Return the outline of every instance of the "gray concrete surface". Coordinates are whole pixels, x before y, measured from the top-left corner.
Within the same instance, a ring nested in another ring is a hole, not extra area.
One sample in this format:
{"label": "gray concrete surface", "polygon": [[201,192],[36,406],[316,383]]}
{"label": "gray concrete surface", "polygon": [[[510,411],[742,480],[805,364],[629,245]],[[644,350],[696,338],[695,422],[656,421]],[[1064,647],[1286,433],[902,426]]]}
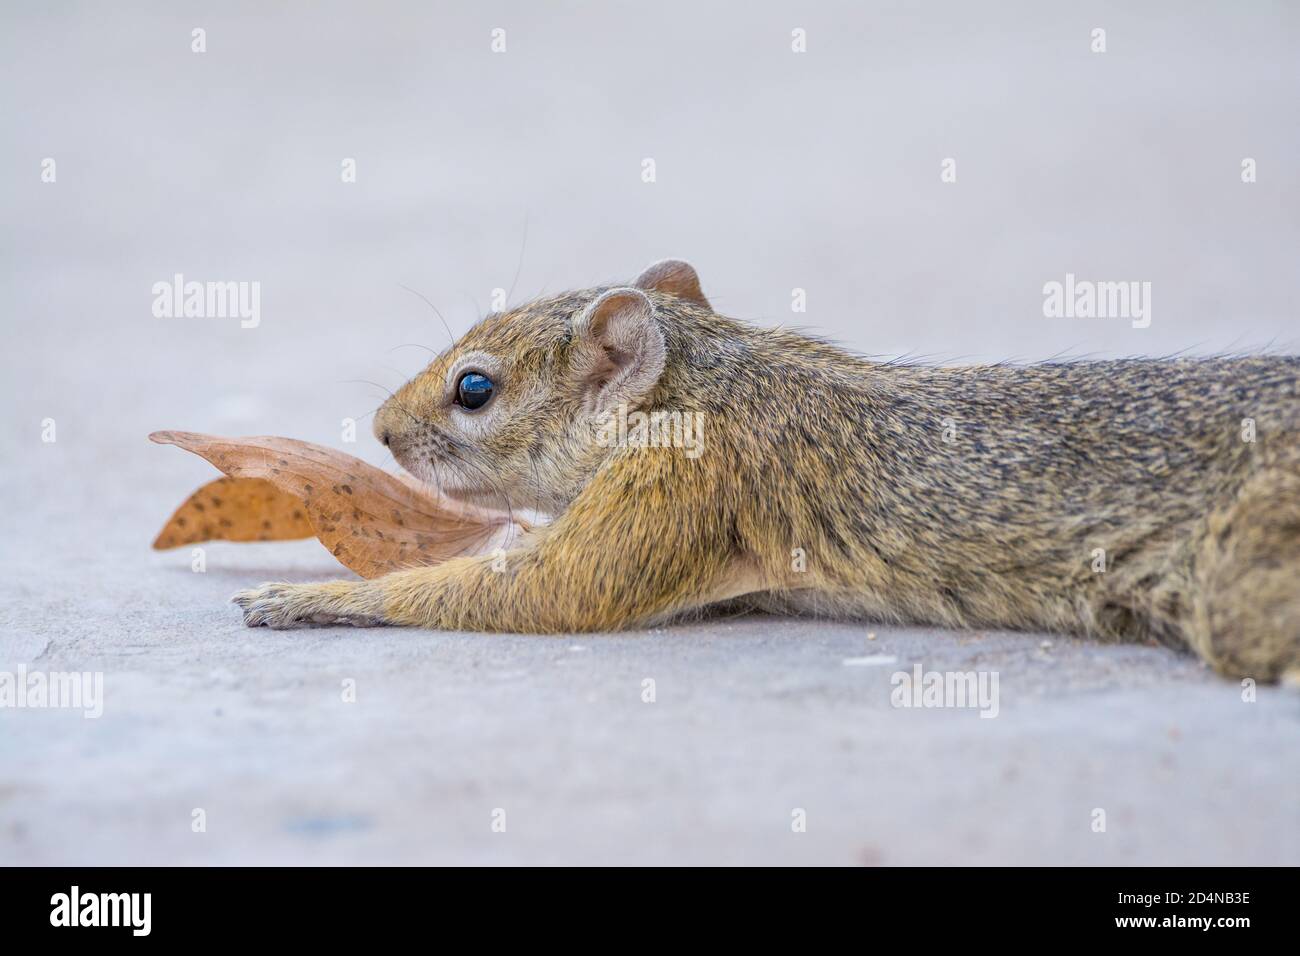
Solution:
{"label": "gray concrete surface", "polygon": [[[200,460],[144,440],[154,428],[301,436],[384,462],[364,416],[427,356],[447,341],[438,318],[404,284],[430,297],[459,332],[505,287],[515,297],[627,276],[665,254],[692,258],[718,308],[758,322],[806,325],[870,354],[925,354],[939,361],[1296,347],[1298,13],[1292,5],[885,5],[764,3],[742,5],[395,4],[359,12],[341,4],[6,7],[0,14],[0,323],[0,668],[103,673],[104,715],[0,708],[0,863],[1204,863],[1300,863],[1300,696],[1262,688],[1255,703],[1190,660],[1153,647],[1106,647],[1032,635],[958,633],[748,617],[631,634],[544,638],[371,630],[245,631],[227,597],[265,578],[326,579],[338,569],[315,543],[209,546],[206,573],[191,573],[189,551],[155,554],[147,546],[169,511],[213,472]],[[1041,287],[1065,274],[1153,282],[1153,324],[1043,318]],[[997,671],[1000,715],[891,707],[890,674],[919,662],[928,670]],[[262,282],[262,323],[153,317],[151,285],[180,272],[193,279]],[[1087,52],[1091,27],[1108,29],[1108,53]],[[958,158],[958,183],[939,183],[940,160]],[[507,29],[508,53],[489,53],[489,30]],[[793,27],[808,29],[808,54],[789,52]],[[1257,158],[1259,182],[1240,183],[1241,158]],[[357,445],[341,443],[341,421],[360,420]],[[342,158],[357,158],[358,182],[340,183]],[[657,159],[658,183],[640,182],[642,158]],[[195,26],[208,30],[208,52],[189,52]],[[794,287],[807,289],[808,313],[790,313]],[[43,158],[57,160],[57,182],[40,182]],[[806,810],[807,832],[791,832],[793,809]],[[506,833],[491,832],[493,809],[506,810]],[[191,832],[193,809],[206,811],[207,832]]]}

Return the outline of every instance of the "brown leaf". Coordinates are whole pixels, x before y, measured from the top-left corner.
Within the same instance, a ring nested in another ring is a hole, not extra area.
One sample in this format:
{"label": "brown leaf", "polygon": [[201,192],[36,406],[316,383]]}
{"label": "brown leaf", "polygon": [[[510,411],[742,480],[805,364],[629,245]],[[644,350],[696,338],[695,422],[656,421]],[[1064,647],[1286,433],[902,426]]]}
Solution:
{"label": "brown leaf", "polygon": [[455,556],[485,553],[498,546],[507,547],[528,527],[508,516],[472,508],[437,495],[342,452],[306,442],[278,437],[225,438],[186,432],[164,431],[149,435],[155,443],[176,445],[206,459],[232,479],[267,481],[282,494],[300,502],[316,536],[342,564],[366,578],[407,567],[434,564]]}
{"label": "brown leaf", "polygon": [[300,499],[284,491],[265,479],[222,477],[209,482],[192,494],[176,511],[154,541],[153,548],[161,550],[212,540],[249,541],[287,540],[314,537],[315,532]]}

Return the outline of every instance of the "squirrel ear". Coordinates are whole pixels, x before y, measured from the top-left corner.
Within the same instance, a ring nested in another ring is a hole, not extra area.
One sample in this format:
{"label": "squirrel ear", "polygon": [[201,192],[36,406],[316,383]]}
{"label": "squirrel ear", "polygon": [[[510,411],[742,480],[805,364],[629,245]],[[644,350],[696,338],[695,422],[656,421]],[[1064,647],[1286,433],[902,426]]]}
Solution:
{"label": "squirrel ear", "polygon": [[655,263],[646,268],[634,283],[636,288],[661,292],[692,302],[705,308],[712,309],[701,289],[699,278],[694,268],[684,260],[666,259]]}
{"label": "squirrel ear", "polygon": [[653,305],[643,292],[629,288],[616,288],[601,294],[575,319],[572,369],[587,392],[589,403],[596,411],[611,408],[621,403],[635,405],[645,398],[657,383],[665,365],[666,351],[664,337],[656,319]]}

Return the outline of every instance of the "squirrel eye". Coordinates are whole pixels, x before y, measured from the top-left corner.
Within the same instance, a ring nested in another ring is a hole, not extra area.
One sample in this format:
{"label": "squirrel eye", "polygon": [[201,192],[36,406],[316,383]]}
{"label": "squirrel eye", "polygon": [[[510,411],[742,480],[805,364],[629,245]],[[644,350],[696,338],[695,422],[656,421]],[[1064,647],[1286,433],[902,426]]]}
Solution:
{"label": "squirrel eye", "polygon": [[455,402],[470,411],[478,410],[486,405],[493,395],[495,387],[491,379],[480,373],[471,371],[461,375],[457,383]]}

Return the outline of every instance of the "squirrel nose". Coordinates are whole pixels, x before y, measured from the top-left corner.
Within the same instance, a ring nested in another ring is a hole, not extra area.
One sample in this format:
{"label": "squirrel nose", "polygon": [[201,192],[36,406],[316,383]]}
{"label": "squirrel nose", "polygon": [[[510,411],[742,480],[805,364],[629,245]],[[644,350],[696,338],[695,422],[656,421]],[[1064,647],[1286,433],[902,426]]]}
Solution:
{"label": "squirrel nose", "polygon": [[406,442],[408,432],[407,423],[397,413],[399,406],[395,406],[391,399],[377,410],[373,422],[373,433],[376,439],[386,448],[390,450],[400,449]]}
{"label": "squirrel nose", "polygon": [[377,411],[373,424],[373,433],[376,439],[386,448],[391,448],[394,437],[391,418],[388,413],[388,408],[386,404]]}

